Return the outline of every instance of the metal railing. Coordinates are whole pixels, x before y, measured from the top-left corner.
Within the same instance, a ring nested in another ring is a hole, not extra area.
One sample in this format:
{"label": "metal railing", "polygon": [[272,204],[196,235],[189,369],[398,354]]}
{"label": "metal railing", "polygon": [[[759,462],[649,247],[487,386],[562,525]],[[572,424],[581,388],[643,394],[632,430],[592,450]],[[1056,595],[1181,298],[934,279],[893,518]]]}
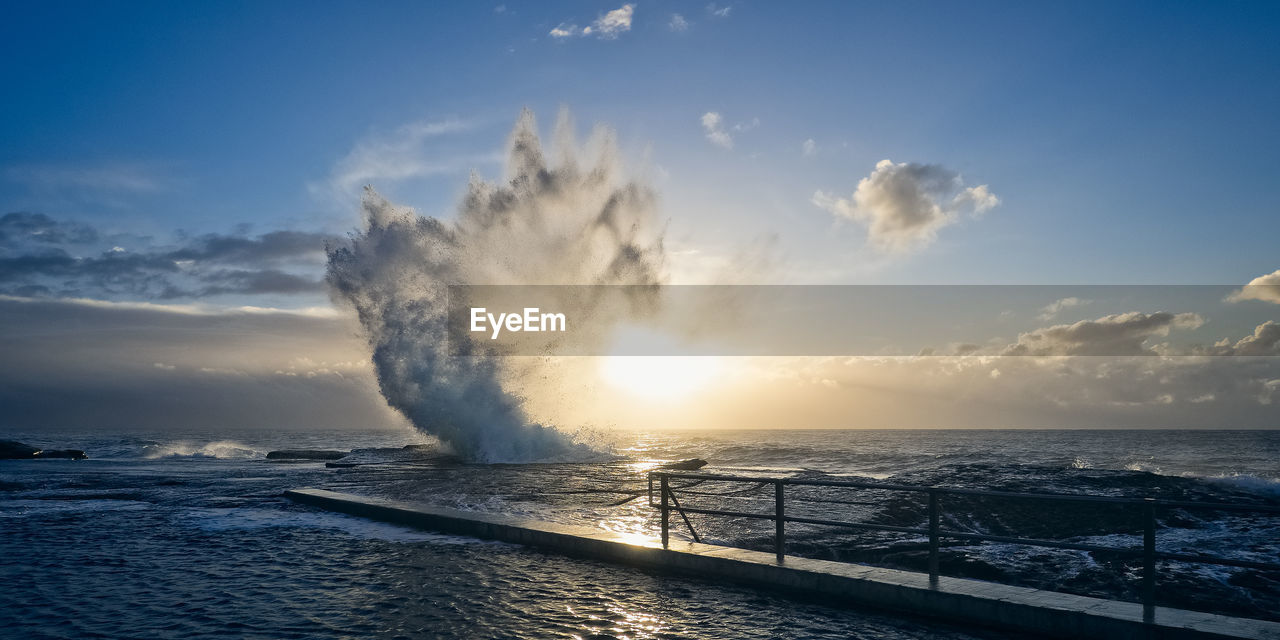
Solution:
{"label": "metal railing", "polygon": [[[661,538],[664,548],[669,547],[670,511],[678,512],[696,542],[702,542],[687,514],[695,514],[769,520],[775,521],[774,547],[778,562],[783,562],[786,554],[786,522],[794,523],[922,535],[928,537],[928,575],[935,582],[939,575],[939,542],[941,538],[1002,543],[1142,557],[1142,603],[1147,621],[1153,620],[1157,575],[1157,561],[1163,560],[1275,571],[1280,571],[1280,563],[1258,562],[1205,555],[1157,551],[1156,546],[1156,508],[1196,509],[1273,514],[1280,514],[1280,508],[1271,506],[1139,498],[1043,493],[1029,493],[892,484],[870,482],[810,480],[656,471],[648,473],[649,506],[661,509]],[[993,535],[941,529],[941,496],[964,496],[1124,505],[1140,510],[1143,526],[1143,544],[1141,548],[1109,546],[1035,538]],[[787,515],[785,507],[785,486],[803,486],[885,490],[927,494],[928,519],[926,528],[859,522],[849,522]],[[681,506],[670,483],[670,479],[747,483],[774,486],[774,513],[757,513]],[[655,504],[653,497],[655,477],[659,480],[660,501]]]}

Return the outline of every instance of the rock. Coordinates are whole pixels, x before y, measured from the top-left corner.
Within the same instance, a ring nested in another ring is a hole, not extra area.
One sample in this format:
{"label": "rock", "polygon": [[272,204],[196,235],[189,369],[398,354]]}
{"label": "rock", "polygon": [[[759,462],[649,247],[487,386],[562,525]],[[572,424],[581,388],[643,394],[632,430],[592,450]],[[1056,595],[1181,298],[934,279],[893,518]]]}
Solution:
{"label": "rock", "polygon": [[86,459],[87,456],[84,451],[71,449],[61,450],[43,450],[20,442],[3,440],[0,444],[0,459],[38,459],[43,458]]}
{"label": "rock", "polygon": [[686,460],[659,465],[658,469],[688,471],[696,471],[709,463],[704,460],[695,458]]}
{"label": "rock", "polygon": [[36,454],[40,451],[38,448],[14,441],[0,440],[0,459],[27,459],[34,458]]}
{"label": "rock", "polygon": [[292,449],[288,450],[283,450],[271,451],[265,457],[270,460],[336,460],[347,456],[348,452],[343,451],[331,450],[299,449]]}
{"label": "rock", "polygon": [[35,458],[58,458],[78,460],[87,459],[85,451],[72,449],[66,449],[64,450],[41,450],[35,454]]}

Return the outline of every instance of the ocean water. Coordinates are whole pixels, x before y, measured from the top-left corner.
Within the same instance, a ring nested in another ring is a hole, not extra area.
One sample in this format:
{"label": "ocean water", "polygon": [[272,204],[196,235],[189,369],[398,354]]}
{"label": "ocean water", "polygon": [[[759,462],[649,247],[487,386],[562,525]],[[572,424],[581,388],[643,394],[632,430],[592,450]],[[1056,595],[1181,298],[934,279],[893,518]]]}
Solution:
{"label": "ocean water", "polygon": [[[52,448],[84,448],[90,460],[0,461],[0,638],[171,637],[353,638],[363,637],[660,638],[999,638],[1000,634],[813,602],[788,595],[556,556],[527,548],[419,531],[309,509],[280,498],[284,489],[310,486],[656,536],[659,517],[647,503],[645,472],[661,462],[700,456],[718,473],[823,478],[870,478],[904,483],[1280,505],[1280,431],[671,431],[609,434],[598,443],[615,454],[610,462],[510,465],[469,465],[436,451],[429,438],[407,431],[266,432],[262,431],[174,432],[160,433],[0,432],[0,437]],[[1137,599],[1138,569],[1128,558],[997,544],[946,544],[941,569],[947,574],[1109,597]],[[1140,520],[1122,508],[956,498],[943,503],[946,528],[1127,546],[1139,541]],[[1165,562],[1158,587],[1161,604],[1274,619],[1280,608],[1280,574]],[[1280,522],[1278,517],[1173,510],[1160,514],[1159,548],[1276,562],[1280,559]],[[913,569],[923,568],[925,543],[919,537],[788,525],[790,553]],[[913,496],[886,492],[792,488],[787,508],[794,514],[912,526],[923,524],[924,508]],[[771,486],[679,483],[682,504],[768,512]],[[693,516],[693,526],[708,541],[770,550],[773,523]],[[335,469],[318,462],[272,462],[264,454],[280,447],[349,449],[356,467]],[[676,521],[673,535],[689,536]]]}

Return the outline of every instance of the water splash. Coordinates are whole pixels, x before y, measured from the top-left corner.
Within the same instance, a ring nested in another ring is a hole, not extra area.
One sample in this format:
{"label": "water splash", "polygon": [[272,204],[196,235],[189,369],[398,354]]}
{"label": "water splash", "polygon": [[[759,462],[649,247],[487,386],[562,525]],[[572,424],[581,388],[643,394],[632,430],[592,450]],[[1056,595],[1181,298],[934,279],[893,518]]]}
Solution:
{"label": "water splash", "polygon": [[[655,223],[655,192],[640,181],[623,179],[612,132],[599,126],[584,148],[576,145],[568,112],[562,112],[556,127],[551,162],[544,154],[532,112],[524,110],[511,133],[505,181],[492,183],[473,175],[455,221],[420,216],[411,209],[391,204],[368,187],[363,201],[364,227],[345,244],[330,249],[327,279],[335,299],[354,306],[373,350],[373,360],[383,396],[419,429],[436,437],[466,459],[484,462],[514,462],[577,459],[599,455],[553,427],[530,420],[521,397],[509,390],[513,376],[537,376],[538,371],[511,371],[501,358],[483,356],[451,357],[445,344],[448,284],[563,284],[657,285],[665,281],[662,231]],[[590,317],[600,301],[564,300],[565,308]]]}
{"label": "water splash", "polygon": [[149,459],[166,458],[185,458],[248,459],[262,457],[265,452],[235,441],[227,440],[221,440],[205,443],[186,441],[148,444],[143,447],[142,457]]}

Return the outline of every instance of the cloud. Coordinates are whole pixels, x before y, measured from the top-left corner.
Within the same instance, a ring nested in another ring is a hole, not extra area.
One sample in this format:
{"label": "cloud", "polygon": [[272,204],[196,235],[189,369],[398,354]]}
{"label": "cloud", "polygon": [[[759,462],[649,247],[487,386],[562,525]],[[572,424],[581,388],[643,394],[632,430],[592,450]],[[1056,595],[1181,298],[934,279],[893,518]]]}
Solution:
{"label": "cloud", "polygon": [[549,35],[554,38],[560,39],[572,37],[578,34],[578,26],[574,24],[559,23],[561,24],[550,30]]}
{"label": "cloud", "polygon": [[732,7],[728,5],[722,7],[717,5],[716,3],[711,3],[706,6],[707,13],[712,16],[718,18],[726,18],[730,15]]}
{"label": "cloud", "polygon": [[579,29],[576,23],[560,23],[548,33],[553,38],[562,40],[573,37],[584,37],[593,35],[602,40],[611,40],[616,39],[623,33],[630,31],[634,12],[634,4],[625,4],[617,9],[612,10],[600,16],[588,26]]}
{"label": "cloud", "polygon": [[87,244],[95,242],[99,239],[98,231],[91,226],[75,222],[55,220],[44,214],[23,212],[12,212],[0,217],[0,249],[7,247],[56,244]]}
{"label": "cloud", "polygon": [[1043,321],[1050,320],[1063,310],[1068,308],[1091,304],[1091,300],[1074,297],[1068,297],[1057,300],[1041,309],[1041,313],[1037,318]]}
{"label": "cloud", "polygon": [[596,20],[591,26],[584,30],[584,34],[595,33],[600,39],[615,39],[622,33],[629,31],[631,27],[634,5],[625,3],[622,7],[608,12]]}
{"label": "cloud", "polygon": [[1005,348],[1002,355],[1017,356],[1123,356],[1158,355],[1158,351],[1146,343],[1149,338],[1167,336],[1172,329],[1193,329],[1204,325],[1203,317],[1193,313],[1172,313],[1163,311],[1149,314],[1136,311],[1105,316],[1096,320],[1087,320],[1069,324],[1056,325],[1020,334],[1016,343]]}
{"label": "cloud", "polygon": [[188,297],[204,297],[234,294],[252,295],[259,294],[299,294],[320,292],[324,289],[317,278],[285,272],[277,269],[259,270],[218,270],[205,273],[198,277],[202,285],[193,290],[170,289],[162,293],[161,298]]}
{"label": "cloud", "polygon": [[[136,244],[115,236],[107,237],[89,224],[54,220],[44,214],[10,213],[0,218],[0,294],[46,297],[83,297],[161,299],[190,298],[236,294],[283,294],[322,293],[321,273],[325,245],[338,239],[324,234],[296,231],[275,231],[256,236],[246,234],[206,234],[192,238],[183,237],[177,246],[152,246],[149,240],[136,239]],[[114,243],[125,242],[129,249]]]}
{"label": "cloud", "polygon": [[1274,321],[1268,321],[1256,327],[1253,335],[1244,337],[1233,346],[1233,355],[1246,356],[1258,356],[1262,355],[1273,356],[1280,355],[1280,324]]}
{"label": "cloud", "polygon": [[965,189],[953,200],[953,204],[959,207],[968,207],[976,217],[1001,204],[999,198],[989,191],[988,185],[979,185],[975,187]]}
{"label": "cloud", "polygon": [[0,354],[0,406],[5,407],[6,426],[15,428],[74,427],[96,428],[255,427],[312,429],[366,425],[374,428],[404,425],[379,396],[366,350],[351,319],[328,308],[322,312],[263,309],[206,309],[189,305],[166,305],[76,300],[22,300],[0,297]]}
{"label": "cloud", "polygon": [[398,182],[435,175],[461,173],[474,168],[478,164],[494,162],[498,158],[485,156],[465,156],[441,159],[427,147],[429,142],[442,136],[467,131],[475,127],[473,122],[454,119],[422,121],[405,124],[389,134],[373,134],[358,141],[348,153],[333,166],[326,181],[309,184],[309,188],[313,195],[334,197],[345,205],[358,201],[364,186],[375,183],[385,187]]}
{"label": "cloud", "polygon": [[816,142],[811,138],[804,140],[801,146],[802,155],[806,157],[810,157],[816,154],[817,150]]}
{"label": "cloud", "polygon": [[691,26],[688,20],[679,13],[673,13],[668,24],[669,30],[675,32],[683,32],[688,30]]}
{"label": "cloud", "polygon": [[731,373],[738,383],[700,398],[698,404],[716,406],[716,416],[706,419],[716,426],[763,427],[781,422],[840,428],[880,427],[1075,428],[1157,427],[1162,428],[1272,428],[1280,416],[1280,358],[1132,357],[1012,357],[975,355],[954,357],[749,358]]}
{"label": "cloud", "polygon": [[1268,320],[1253,329],[1253,335],[1246,335],[1231,346],[1231,356],[1280,356],[1280,325],[1274,320]]}
{"label": "cloud", "polygon": [[1224,339],[1212,346],[1195,349],[1194,353],[1206,355],[1251,356],[1280,356],[1280,323],[1273,321],[1267,321],[1255,327],[1254,334],[1244,337],[1232,344],[1229,339]]}
{"label": "cloud", "polygon": [[939,230],[956,222],[962,213],[968,212],[976,216],[998,205],[1001,201],[984,185],[966,188],[959,174],[940,165],[909,163],[894,163],[887,159],[879,162],[873,172],[861,180],[851,198],[836,198],[822,191],[815,192],[811,202],[837,216],[866,225],[869,243],[883,251],[903,252],[927,246],[934,241]]}
{"label": "cloud", "polygon": [[246,264],[258,266],[298,259],[313,260],[320,264],[324,261],[323,252],[325,242],[337,239],[333,236],[301,231],[273,231],[254,237],[243,235],[204,234],[193,239],[184,247],[167,253],[167,257],[177,261],[196,261]]}
{"label": "cloud", "polygon": [[140,164],[112,164],[99,166],[24,165],[8,167],[4,172],[5,179],[24,184],[31,188],[43,191],[56,191],[69,190],[103,192],[151,193],[168,189],[168,181],[160,177],[154,170]]}
{"label": "cloud", "polygon": [[728,149],[733,149],[733,140],[729,133],[725,131],[721,115],[717,112],[707,112],[700,118],[701,124],[705,131],[707,139],[716,145]]}
{"label": "cloud", "polygon": [[1228,296],[1226,300],[1230,302],[1239,302],[1247,300],[1255,300],[1280,304],[1280,269],[1272,273],[1260,276],[1252,280],[1244,287]]}

